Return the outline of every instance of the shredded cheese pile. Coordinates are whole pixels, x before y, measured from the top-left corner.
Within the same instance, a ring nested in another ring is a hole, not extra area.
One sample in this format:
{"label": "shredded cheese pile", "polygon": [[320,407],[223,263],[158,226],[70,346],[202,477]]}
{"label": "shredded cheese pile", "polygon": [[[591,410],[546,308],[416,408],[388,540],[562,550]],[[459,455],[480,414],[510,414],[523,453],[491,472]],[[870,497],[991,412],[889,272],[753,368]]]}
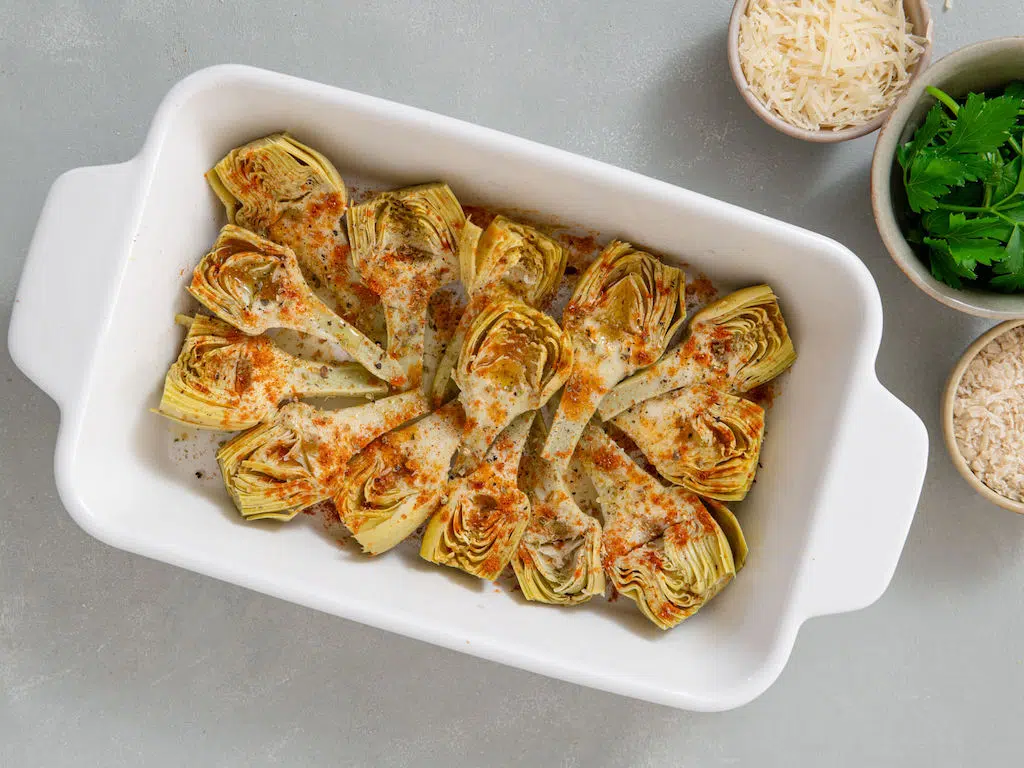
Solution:
{"label": "shredded cheese pile", "polygon": [[905,16],[902,0],[751,0],[740,22],[738,52],[743,73],[755,97],[790,125],[809,130],[838,130],[864,123],[890,107],[908,85],[910,71],[923,53],[925,38],[912,33],[912,26]]}

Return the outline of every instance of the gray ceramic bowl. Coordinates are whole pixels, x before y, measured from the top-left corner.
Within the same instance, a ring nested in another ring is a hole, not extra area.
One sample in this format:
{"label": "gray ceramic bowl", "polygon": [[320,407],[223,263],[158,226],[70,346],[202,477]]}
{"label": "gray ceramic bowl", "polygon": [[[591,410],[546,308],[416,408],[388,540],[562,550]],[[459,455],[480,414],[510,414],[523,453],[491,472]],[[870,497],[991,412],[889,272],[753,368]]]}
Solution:
{"label": "gray ceramic bowl", "polygon": [[915,284],[932,297],[948,306],[972,315],[998,319],[1024,318],[1024,294],[1010,295],[976,289],[953,289],[931,276],[929,267],[912,249],[903,236],[896,214],[894,200],[902,207],[905,197],[895,159],[896,148],[909,139],[935,101],[924,89],[930,85],[936,86],[958,99],[973,91],[978,92],[1001,86],[1014,80],[1024,80],[1024,37],[1009,37],[983,42],[963,48],[943,58],[922,73],[911,85],[903,99],[892,112],[877,139],[871,170],[871,195],[875,219],[880,234],[894,261]]}

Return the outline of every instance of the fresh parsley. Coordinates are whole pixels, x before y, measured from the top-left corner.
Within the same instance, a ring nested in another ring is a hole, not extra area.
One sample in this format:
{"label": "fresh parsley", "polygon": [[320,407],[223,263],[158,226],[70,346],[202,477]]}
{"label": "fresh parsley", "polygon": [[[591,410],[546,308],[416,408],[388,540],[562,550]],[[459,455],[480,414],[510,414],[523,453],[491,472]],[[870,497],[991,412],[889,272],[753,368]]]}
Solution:
{"label": "fresh parsley", "polygon": [[961,103],[933,86],[926,90],[937,100],[910,140],[897,149],[909,210],[905,230],[909,241],[927,253],[932,273],[939,280],[959,289],[966,283],[1007,292],[1024,291],[1024,103],[1024,83],[1014,81],[998,95],[970,94]]}

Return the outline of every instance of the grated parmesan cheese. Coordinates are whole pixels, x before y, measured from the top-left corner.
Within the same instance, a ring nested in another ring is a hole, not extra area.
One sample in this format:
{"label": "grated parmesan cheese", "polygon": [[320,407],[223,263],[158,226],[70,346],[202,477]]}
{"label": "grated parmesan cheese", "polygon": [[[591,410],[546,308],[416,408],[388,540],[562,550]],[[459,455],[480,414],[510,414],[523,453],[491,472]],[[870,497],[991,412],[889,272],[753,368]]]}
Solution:
{"label": "grated parmesan cheese", "polygon": [[1017,501],[1024,501],[1024,326],[1019,326],[998,337],[985,346],[968,365],[958,386],[953,408],[954,434],[958,448],[970,469],[985,485],[1002,496]]}
{"label": "grated parmesan cheese", "polygon": [[837,130],[865,123],[892,105],[909,83],[910,71],[923,53],[925,38],[912,33],[912,26],[905,16],[901,0],[750,0],[740,24],[738,50],[742,71],[755,97],[790,125],[809,130]]}

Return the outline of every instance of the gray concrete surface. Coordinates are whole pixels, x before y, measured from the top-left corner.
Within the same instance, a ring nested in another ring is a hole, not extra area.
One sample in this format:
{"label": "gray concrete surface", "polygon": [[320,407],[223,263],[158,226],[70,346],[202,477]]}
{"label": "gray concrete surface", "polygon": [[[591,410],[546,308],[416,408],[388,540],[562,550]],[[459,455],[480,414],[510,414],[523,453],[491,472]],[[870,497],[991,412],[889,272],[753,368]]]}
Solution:
{"label": "gray concrete surface", "polygon": [[[169,86],[193,69],[219,62],[251,63],[437,110],[639,171],[832,235],[861,255],[881,287],[887,322],[878,368],[882,380],[926,419],[932,438],[932,455],[923,498],[893,585],[877,604],[861,612],[811,621],[802,629],[789,665],[773,688],[747,708],[720,715],[690,714],[599,693],[405,640],[114,550],[89,538],[72,523],[56,497],[51,466],[58,411],[14,367],[4,347],[0,361],[0,766],[504,765],[603,766],[827,765],[831,766],[1020,765],[1024,749],[1024,520],[977,500],[957,477],[942,447],[936,414],[943,380],[964,346],[987,325],[940,307],[915,289],[890,262],[874,230],[868,202],[868,168],[873,136],[836,147],[812,146],[779,136],[750,115],[728,79],[723,38],[730,4],[723,0],[460,2],[453,0],[269,3],[153,0],[110,2],[0,0],[0,332],[5,335],[18,275],[46,190],[60,171],[129,158],[138,150],[155,107]],[[980,39],[1024,31],[1020,0],[957,0],[949,13],[935,0],[937,54]]]}

